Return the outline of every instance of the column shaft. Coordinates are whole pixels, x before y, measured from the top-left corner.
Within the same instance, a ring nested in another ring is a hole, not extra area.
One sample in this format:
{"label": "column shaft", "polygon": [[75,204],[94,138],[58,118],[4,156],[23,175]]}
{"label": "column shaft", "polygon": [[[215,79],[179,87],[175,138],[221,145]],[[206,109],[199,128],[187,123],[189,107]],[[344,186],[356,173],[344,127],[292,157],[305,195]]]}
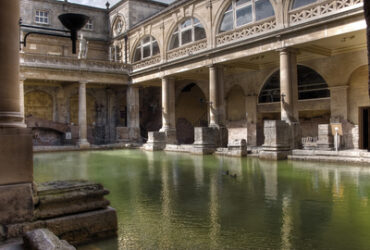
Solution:
{"label": "column shaft", "polygon": [[168,144],[177,144],[176,133],[175,108],[175,80],[172,78],[168,77],[164,77],[163,79],[162,77],[162,127],[160,131],[166,133],[166,139]]}
{"label": "column shaft", "polygon": [[137,142],[141,141],[140,130],[140,103],[139,88],[137,87],[129,86],[126,93],[127,107],[127,126],[129,129],[129,139],[132,141],[137,141]]}
{"label": "column shaft", "polygon": [[19,97],[19,20],[19,10],[20,6],[19,1],[1,1],[0,10],[0,21],[1,25],[0,30],[0,86],[0,127],[25,127],[20,111]]}
{"label": "column shaft", "polygon": [[224,92],[224,77],[223,68],[220,66],[216,66],[212,65],[209,69],[209,80],[210,106],[209,104],[210,110],[210,120],[209,125],[212,127],[223,127],[225,124],[225,115]]}
{"label": "column shaft", "polygon": [[175,118],[175,86],[174,79],[166,77],[162,79],[162,130],[176,129]]}
{"label": "column shaft", "polygon": [[79,139],[78,143],[79,147],[89,147],[89,143],[87,139],[87,118],[86,99],[86,82],[80,82],[79,85]]}
{"label": "column shaft", "polygon": [[127,96],[126,94],[127,102],[127,113],[128,111],[127,118],[127,126],[131,128],[138,128],[140,127],[139,108],[140,110],[139,101],[139,88],[130,86],[127,90]]}
{"label": "column shaft", "polygon": [[299,122],[298,109],[298,88],[297,69],[296,54],[290,50],[284,48],[280,53],[280,77],[281,111],[281,119],[289,123],[290,124],[294,122]]}
{"label": "column shaft", "polygon": [[22,117],[22,121],[25,122],[25,115],[24,98],[24,80],[26,79],[20,78],[19,85],[20,104],[20,113]]}

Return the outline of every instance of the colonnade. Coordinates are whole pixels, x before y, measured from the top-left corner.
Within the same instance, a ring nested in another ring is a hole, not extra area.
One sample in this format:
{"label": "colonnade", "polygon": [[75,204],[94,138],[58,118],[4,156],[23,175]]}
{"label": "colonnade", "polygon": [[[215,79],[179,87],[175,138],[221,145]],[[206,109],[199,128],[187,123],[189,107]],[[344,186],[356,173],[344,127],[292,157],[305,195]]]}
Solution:
{"label": "colonnade", "polygon": [[[299,126],[298,101],[298,87],[297,64],[296,50],[291,48],[285,48],[278,50],[280,57],[280,78],[281,112],[281,119],[291,125],[296,127]],[[209,99],[208,103],[209,121],[209,127],[212,127],[220,129],[225,128],[226,122],[226,114],[225,95],[224,91],[225,87],[224,80],[224,67],[221,65],[211,65],[208,67],[209,71]],[[167,144],[176,144],[176,140],[175,99],[175,80],[174,76],[166,76],[162,78],[162,127],[160,131],[166,133],[166,140]],[[254,97],[253,105],[257,104]],[[252,98],[247,98],[246,102]]]}

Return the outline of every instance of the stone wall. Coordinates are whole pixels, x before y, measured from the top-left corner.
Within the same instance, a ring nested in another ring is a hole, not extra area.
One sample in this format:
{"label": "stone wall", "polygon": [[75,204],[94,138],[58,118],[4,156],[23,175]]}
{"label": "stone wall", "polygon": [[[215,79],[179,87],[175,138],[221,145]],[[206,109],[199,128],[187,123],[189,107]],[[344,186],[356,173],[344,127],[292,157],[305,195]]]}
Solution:
{"label": "stone wall", "polygon": [[368,86],[368,68],[365,64],[353,72],[349,81],[348,96],[348,120],[354,124],[358,124],[359,107],[370,106],[370,100],[367,92]]}

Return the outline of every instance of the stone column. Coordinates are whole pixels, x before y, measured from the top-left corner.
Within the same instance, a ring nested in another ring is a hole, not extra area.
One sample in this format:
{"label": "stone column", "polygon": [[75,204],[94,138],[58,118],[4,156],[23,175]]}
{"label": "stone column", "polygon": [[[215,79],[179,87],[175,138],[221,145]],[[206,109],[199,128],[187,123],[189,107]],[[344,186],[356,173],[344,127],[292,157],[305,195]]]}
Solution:
{"label": "stone column", "polygon": [[246,102],[246,108],[247,116],[246,114],[247,122],[248,133],[247,135],[248,139],[247,141],[248,145],[253,146],[257,146],[257,110],[258,96],[254,94],[250,95],[247,95],[245,100]]}
{"label": "stone column", "polygon": [[79,117],[79,135],[78,146],[81,148],[89,148],[90,145],[87,139],[87,118],[86,97],[86,85],[87,83],[88,82],[84,81],[79,83]]}
{"label": "stone column", "polygon": [[298,102],[298,84],[297,65],[296,50],[289,48],[285,48],[280,51],[280,83],[281,105],[281,119],[289,124],[292,132],[291,143],[292,149],[299,148],[301,144],[301,135],[299,123]]}
{"label": "stone column", "polygon": [[218,140],[216,144],[217,147],[226,147],[228,138],[227,134],[227,130],[225,127],[226,114],[225,110],[224,93],[224,68],[220,65],[213,65],[209,67],[209,93],[210,99],[209,108],[210,118],[209,127],[218,129]]}
{"label": "stone column", "polygon": [[163,77],[162,80],[162,127],[160,131],[161,132],[165,132],[166,136],[166,143],[169,144],[177,144],[176,132],[175,109],[175,79],[173,78],[167,77]]}
{"label": "stone column", "polygon": [[217,66],[213,65],[209,67],[209,80],[210,106],[209,104],[210,110],[210,124],[209,122],[210,127],[224,127],[225,123],[225,119],[226,115],[225,114],[224,91],[224,72],[222,66]]}
{"label": "stone column", "polygon": [[285,48],[280,51],[280,83],[281,105],[281,119],[289,123],[290,124],[294,122],[299,122],[298,109],[298,88],[297,65],[296,56],[295,51]]}
{"label": "stone column", "polygon": [[32,186],[33,178],[33,165],[32,138],[30,130],[25,128],[20,108],[19,73],[19,19],[20,5],[19,0],[13,0],[11,1],[0,1],[0,106],[0,191],[1,210],[0,215],[0,225],[29,221],[33,218],[33,190]]}
{"label": "stone column", "polygon": [[19,81],[19,89],[20,87],[19,91],[20,95],[19,94],[20,98],[20,112],[22,117],[22,121],[25,122],[25,115],[24,98],[24,82],[26,79],[22,76],[20,76]]}
{"label": "stone column", "polygon": [[140,142],[141,141],[140,130],[140,104],[139,87],[129,86],[127,89],[126,95],[127,103],[127,126],[129,131],[128,132],[130,141]]}

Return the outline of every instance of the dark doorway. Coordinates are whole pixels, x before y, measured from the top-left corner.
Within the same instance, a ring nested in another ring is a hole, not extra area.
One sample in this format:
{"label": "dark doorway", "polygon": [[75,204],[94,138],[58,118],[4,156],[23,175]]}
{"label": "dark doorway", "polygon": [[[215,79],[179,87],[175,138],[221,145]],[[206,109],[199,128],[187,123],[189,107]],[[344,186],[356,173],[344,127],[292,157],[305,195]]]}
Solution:
{"label": "dark doorway", "polygon": [[370,121],[370,107],[360,107],[359,114],[360,114],[359,119],[359,123],[360,143],[360,148],[363,149],[370,151],[370,129],[369,125]]}

